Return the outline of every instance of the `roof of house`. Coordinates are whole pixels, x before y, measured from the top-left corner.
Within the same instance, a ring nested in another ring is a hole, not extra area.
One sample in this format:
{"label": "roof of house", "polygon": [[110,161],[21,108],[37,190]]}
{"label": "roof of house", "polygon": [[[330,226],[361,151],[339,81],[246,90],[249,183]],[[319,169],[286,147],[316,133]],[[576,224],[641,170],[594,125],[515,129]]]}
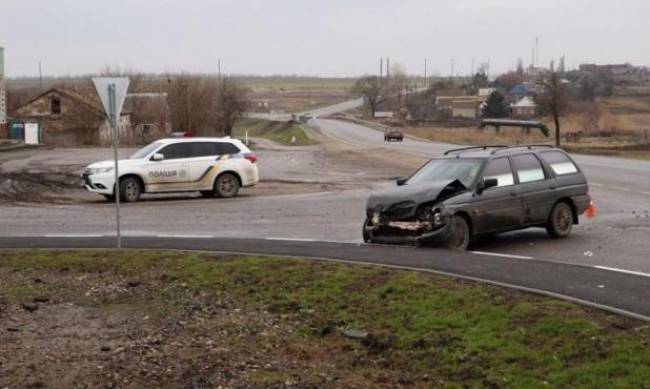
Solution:
{"label": "roof of house", "polygon": [[98,100],[91,97],[89,99],[76,91],[69,89],[65,89],[61,88],[53,87],[37,96],[20,106],[13,111],[18,111],[23,108],[47,96],[55,93],[60,95],[65,96],[77,102],[85,107],[97,112],[102,115],[106,115],[103,109],[99,104]]}
{"label": "roof of house", "polygon": [[537,105],[533,99],[529,96],[524,96],[524,97],[520,99],[517,103],[513,104],[513,107],[518,108],[532,108],[537,107]]}

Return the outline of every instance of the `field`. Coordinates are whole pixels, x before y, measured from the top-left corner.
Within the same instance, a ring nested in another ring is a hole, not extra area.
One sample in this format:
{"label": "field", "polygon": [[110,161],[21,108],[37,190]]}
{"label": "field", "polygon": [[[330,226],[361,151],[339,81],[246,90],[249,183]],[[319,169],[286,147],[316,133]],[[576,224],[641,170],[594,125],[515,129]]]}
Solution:
{"label": "field", "polygon": [[250,96],[252,100],[254,111],[266,112],[270,111],[296,113],[338,103],[350,99],[350,90],[355,80],[346,78],[321,78],[299,77],[242,77],[241,82],[251,89]]}
{"label": "field", "polygon": [[177,388],[240,387],[259,388],[372,387],[646,387],[650,381],[650,327],[645,324],[565,302],[449,278],[413,272],[294,259],[226,256],[194,253],[104,250],[100,251],[0,251],[0,357],[0,387],[170,387]]}

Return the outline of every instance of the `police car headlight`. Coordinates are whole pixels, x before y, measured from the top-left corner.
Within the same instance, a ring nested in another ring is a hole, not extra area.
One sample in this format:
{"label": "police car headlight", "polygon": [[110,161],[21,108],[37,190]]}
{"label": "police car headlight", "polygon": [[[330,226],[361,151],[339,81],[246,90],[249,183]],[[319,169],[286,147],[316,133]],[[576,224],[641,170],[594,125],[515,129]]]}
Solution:
{"label": "police car headlight", "polygon": [[89,175],[92,175],[106,173],[113,171],[114,167],[107,167],[103,168],[92,168],[88,169]]}

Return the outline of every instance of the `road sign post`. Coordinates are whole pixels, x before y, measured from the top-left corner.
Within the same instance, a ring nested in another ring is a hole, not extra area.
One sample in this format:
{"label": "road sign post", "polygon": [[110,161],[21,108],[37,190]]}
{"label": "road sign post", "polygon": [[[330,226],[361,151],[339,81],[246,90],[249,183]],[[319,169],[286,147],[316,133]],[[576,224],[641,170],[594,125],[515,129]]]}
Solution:
{"label": "road sign post", "polygon": [[120,192],[118,154],[119,136],[118,132],[119,126],[119,119],[128,88],[129,83],[129,79],[125,77],[115,78],[101,77],[99,78],[93,78],[93,82],[110,122],[112,133],[112,143],[114,158],[115,184],[113,192],[115,198],[116,210],[116,245],[118,249],[122,247],[121,236],[120,203]]}

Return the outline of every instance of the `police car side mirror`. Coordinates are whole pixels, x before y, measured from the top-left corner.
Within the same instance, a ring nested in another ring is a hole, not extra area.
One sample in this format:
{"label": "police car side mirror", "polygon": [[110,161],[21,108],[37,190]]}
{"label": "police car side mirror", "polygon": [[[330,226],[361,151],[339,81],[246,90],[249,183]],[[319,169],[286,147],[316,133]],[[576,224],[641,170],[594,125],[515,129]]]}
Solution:
{"label": "police car side mirror", "polygon": [[164,155],[159,153],[155,153],[151,158],[152,161],[163,161],[164,159]]}
{"label": "police car side mirror", "polygon": [[398,178],[396,181],[397,186],[401,186],[405,185],[408,180],[408,178],[406,178],[400,177],[402,178]]}

